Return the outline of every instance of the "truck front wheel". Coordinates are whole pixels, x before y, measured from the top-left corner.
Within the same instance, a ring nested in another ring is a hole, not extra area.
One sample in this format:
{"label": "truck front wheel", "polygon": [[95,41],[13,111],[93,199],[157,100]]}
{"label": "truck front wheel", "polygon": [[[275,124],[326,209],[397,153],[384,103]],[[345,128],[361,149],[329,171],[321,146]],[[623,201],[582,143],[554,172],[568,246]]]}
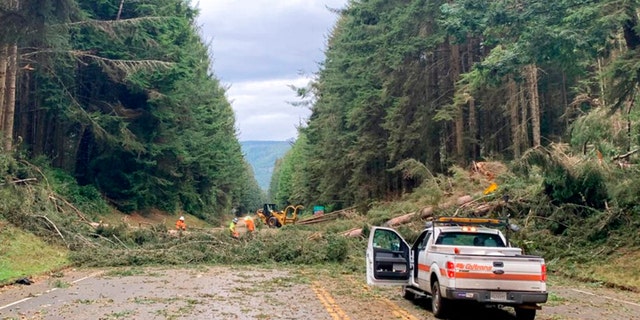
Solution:
{"label": "truck front wheel", "polygon": [[536,315],[536,309],[530,308],[525,308],[515,307],[516,319],[521,320],[534,320]]}
{"label": "truck front wheel", "polygon": [[450,301],[442,297],[440,288],[439,283],[436,279],[432,285],[432,291],[431,289],[432,298],[431,296],[432,304],[432,311],[435,317],[440,318],[445,318],[449,307]]}

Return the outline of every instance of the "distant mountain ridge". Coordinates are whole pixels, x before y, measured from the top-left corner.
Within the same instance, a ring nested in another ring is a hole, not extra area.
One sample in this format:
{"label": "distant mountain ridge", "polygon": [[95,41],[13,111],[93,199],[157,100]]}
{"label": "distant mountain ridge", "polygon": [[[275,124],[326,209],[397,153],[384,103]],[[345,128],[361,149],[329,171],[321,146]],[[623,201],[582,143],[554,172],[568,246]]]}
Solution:
{"label": "distant mountain ridge", "polygon": [[260,188],[266,191],[268,190],[271,178],[275,165],[276,160],[283,157],[287,151],[291,149],[291,141],[240,141],[242,151],[250,165],[252,166],[257,181]]}

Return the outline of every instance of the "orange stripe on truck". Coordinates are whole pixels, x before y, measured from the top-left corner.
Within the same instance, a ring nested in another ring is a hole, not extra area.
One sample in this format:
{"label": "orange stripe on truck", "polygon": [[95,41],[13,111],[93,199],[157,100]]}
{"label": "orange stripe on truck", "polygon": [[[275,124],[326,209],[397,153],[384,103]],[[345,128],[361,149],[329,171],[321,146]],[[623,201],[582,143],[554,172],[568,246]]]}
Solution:
{"label": "orange stripe on truck", "polygon": [[418,264],[418,269],[424,271],[429,272],[430,270],[430,266],[423,264]]}
{"label": "orange stripe on truck", "polygon": [[461,272],[456,272],[455,277],[465,279],[482,279],[501,280],[524,281],[542,281],[542,275],[538,274],[503,274],[499,275],[491,273],[483,273]]}

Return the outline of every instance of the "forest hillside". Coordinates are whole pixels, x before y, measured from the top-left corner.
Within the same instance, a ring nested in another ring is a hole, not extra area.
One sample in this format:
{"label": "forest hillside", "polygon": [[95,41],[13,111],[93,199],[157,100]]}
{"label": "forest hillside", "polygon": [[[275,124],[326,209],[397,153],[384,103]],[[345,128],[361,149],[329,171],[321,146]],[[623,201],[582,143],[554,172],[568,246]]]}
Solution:
{"label": "forest hillside", "polygon": [[126,213],[156,208],[169,212],[186,212],[204,219],[216,219],[212,213],[229,211],[233,207],[253,207],[260,190],[237,140],[234,114],[221,83],[212,72],[209,49],[199,36],[196,18],[198,13],[189,2],[180,0],[142,1],[27,1],[3,2],[0,13],[4,26],[0,32],[0,129],[3,133],[3,154],[16,160],[16,165],[3,165],[5,182],[28,178],[41,179],[26,174],[24,166],[49,166],[68,182],[77,184],[82,195],[104,199],[108,205]]}
{"label": "forest hillside", "polygon": [[[583,266],[594,259],[612,259],[637,253],[640,245],[637,229],[640,225],[640,165],[639,49],[640,44],[639,5],[636,1],[513,0],[501,1],[435,1],[413,0],[398,2],[372,0],[351,2],[347,8],[335,11],[341,15],[329,38],[323,63],[312,84],[298,90],[302,101],[312,104],[312,113],[295,144],[276,169],[272,192],[279,203],[323,204],[330,209],[354,207],[370,216],[383,204],[412,198],[416,207],[439,205],[461,187],[451,182],[473,185],[464,173],[477,170],[477,163],[501,163],[507,170],[488,172],[481,190],[494,183],[499,187],[491,194],[492,202],[508,199],[508,211],[482,212],[488,215],[509,214],[525,223],[529,241],[550,259],[561,259],[563,266]],[[473,214],[473,210],[438,210],[438,214]]]}
{"label": "forest hillside", "polygon": [[244,156],[253,169],[254,174],[260,188],[266,192],[269,188],[269,186],[277,160],[282,158],[291,147],[292,142],[284,141],[240,141]]}

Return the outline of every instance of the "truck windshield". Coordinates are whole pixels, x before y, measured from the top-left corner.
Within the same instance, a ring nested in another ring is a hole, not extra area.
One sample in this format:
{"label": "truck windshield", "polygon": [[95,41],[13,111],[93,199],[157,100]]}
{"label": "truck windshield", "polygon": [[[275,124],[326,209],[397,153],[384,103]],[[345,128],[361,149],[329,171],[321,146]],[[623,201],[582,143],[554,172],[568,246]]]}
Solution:
{"label": "truck windshield", "polygon": [[504,243],[500,236],[496,234],[483,233],[461,232],[448,232],[444,233],[440,233],[434,244],[453,245],[467,246],[486,247],[505,247]]}

